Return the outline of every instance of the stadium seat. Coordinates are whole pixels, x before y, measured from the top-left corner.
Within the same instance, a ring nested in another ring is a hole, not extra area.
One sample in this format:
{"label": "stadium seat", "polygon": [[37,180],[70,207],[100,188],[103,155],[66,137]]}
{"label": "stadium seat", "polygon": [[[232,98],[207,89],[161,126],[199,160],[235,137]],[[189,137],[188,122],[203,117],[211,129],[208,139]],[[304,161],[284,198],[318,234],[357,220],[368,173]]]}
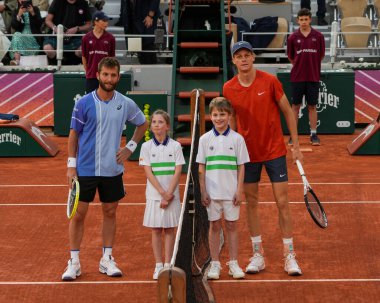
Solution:
{"label": "stadium seat", "polygon": [[376,11],[378,17],[379,15],[380,17],[380,0],[373,0],[373,2],[372,2]]}
{"label": "stadium seat", "polygon": [[[343,34],[346,45],[346,47],[351,48],[366,48],[368,44],[368,40],[370,35],[371,29],[371,22],[368,18],[364,17],[348,17],[342,19],[341,24],[341,30]],[[350,32],[367,32],[367,34],[350,34]]]}
{"label": "stadium seat", "polygon": [[283,34],[276,34],[275,36],[270,43],[267,48],[269,49],[273,48],[275,49],[282,48],[284,45],[288,30],[288,23],[286,19],[281,17],[278,17],[278,26],[277,33],[285,33]]}
{"label": "stadium seat", "polygon": [[367,0],[338,0],[337,3],[338,8],[340,12],[342,18],[353,17],[363,17],[367,8]]}

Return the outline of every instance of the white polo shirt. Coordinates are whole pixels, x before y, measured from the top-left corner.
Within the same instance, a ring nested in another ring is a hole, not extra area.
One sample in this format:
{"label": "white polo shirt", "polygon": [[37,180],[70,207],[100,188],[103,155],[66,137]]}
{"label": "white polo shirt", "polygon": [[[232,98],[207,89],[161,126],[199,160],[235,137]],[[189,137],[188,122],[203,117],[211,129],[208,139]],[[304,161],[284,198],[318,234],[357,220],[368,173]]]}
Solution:
{"label": "white polo shirt", "polygon": [[206,171],[205,175],[206,189],[212,200],[232,200],[237,190],[237,166],[249,162],[249,156],[245,142],[242,136],[228,127],[228,128],[223,134],[219,134],[214,128],[210,131],[201,136],[199,143],[198,154],[196,160],[196,162],[206,165]]}
{"label": "white polo shirt", "polygon": [[[162,144],[161,144],[154,138],[142,144],[140,154],[139,165],[144,166],[150,166],[153,173],[163,188],[163,189],[167,190],[174,174],[176,166],[185,164],[182,148],[179,142],[167,137]],[[161,200],[161,196],[151,183],[147,179],[146,194],[146,199]],[[179,199],[179,191],[178,184],[174,193],[175,199]]]}

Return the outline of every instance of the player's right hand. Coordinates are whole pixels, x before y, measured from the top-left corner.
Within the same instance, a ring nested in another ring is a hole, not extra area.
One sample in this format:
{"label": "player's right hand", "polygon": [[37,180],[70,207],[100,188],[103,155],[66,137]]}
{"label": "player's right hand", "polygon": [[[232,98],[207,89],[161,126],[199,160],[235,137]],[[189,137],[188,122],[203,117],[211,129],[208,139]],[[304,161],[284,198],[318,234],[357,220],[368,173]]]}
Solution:
{"label": "player's right hand", "polygon": [[69,187],[71,188],[72,186],[73,179],[77,179],[78,178],[76,168],[74,167],[69,167],[67,172],[68,182]]}

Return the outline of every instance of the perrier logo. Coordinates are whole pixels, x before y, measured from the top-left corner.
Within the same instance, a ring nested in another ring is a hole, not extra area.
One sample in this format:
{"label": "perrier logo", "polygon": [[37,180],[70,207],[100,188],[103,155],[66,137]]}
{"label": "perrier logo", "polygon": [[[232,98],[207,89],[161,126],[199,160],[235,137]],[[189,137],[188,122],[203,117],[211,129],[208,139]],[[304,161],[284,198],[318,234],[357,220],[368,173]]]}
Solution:
{"label": "perrier logo", "polygon": [[6,133],[1,133],[0,136],[0,144],[5,143],[11,143],[15,144],[19,146],[21,145],[21,137],[13,133],[11,132],[13,131],[10,131]]}
{"label": "perrier logo", "polygon": [[[340,101],[339,96],[333,94],[329,92],[325,82],[321,81],[320,80],[319,90],[318,103],[316,107],[317,108],[317,112],[319,113],[323,111],[328,107],[332,107],[336,109],[339,107]],[[299,113],[299,117],[300,119],[303,115],[303,111],[307,106],[306,101],[304,96],[302,103],[301,108],[301,109]],[[318,123],[318,127],[320,123],[320,121],[319,120]]]}
{"label": "perrier logo", "polygon": [[337,109],[340,103],[339,96],[333,94],[328,91],[326,84],[322,81],[320,81],[319,95],[319,99],[317,107],[317,112],[321,112],[327,108],[327,106],[333,107]]}

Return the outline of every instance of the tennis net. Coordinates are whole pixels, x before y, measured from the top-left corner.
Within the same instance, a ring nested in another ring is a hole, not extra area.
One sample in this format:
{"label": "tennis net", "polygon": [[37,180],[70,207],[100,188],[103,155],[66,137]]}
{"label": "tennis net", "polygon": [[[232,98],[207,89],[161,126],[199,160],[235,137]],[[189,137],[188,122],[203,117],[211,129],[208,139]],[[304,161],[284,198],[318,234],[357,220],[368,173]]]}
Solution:
{"label": "tennis net", "polygon": [[199,303],[208,302],[214,302],[214,297],[212,291],[208,284],[205,275],[205,271],[211,259],[208,242],[208,237],[209,223],[206,209],[202,206],[198,172],[198,165],[195,160],[198,152],[198,146],[201,133],[200,129],[205,129],[200,125],[204,124],[204,110],[199,110],[200,106],[204,109],[204,105],[199,104],[204,101],[204,92],[201,90],[193,90],[192,101],[194,110],[192,128],[192,141],[189,162],[189,167],[187,175],[181,214],[172,260],[171,264],[184,270],[186,274],[186,302],[190,303],[194,302]]}

